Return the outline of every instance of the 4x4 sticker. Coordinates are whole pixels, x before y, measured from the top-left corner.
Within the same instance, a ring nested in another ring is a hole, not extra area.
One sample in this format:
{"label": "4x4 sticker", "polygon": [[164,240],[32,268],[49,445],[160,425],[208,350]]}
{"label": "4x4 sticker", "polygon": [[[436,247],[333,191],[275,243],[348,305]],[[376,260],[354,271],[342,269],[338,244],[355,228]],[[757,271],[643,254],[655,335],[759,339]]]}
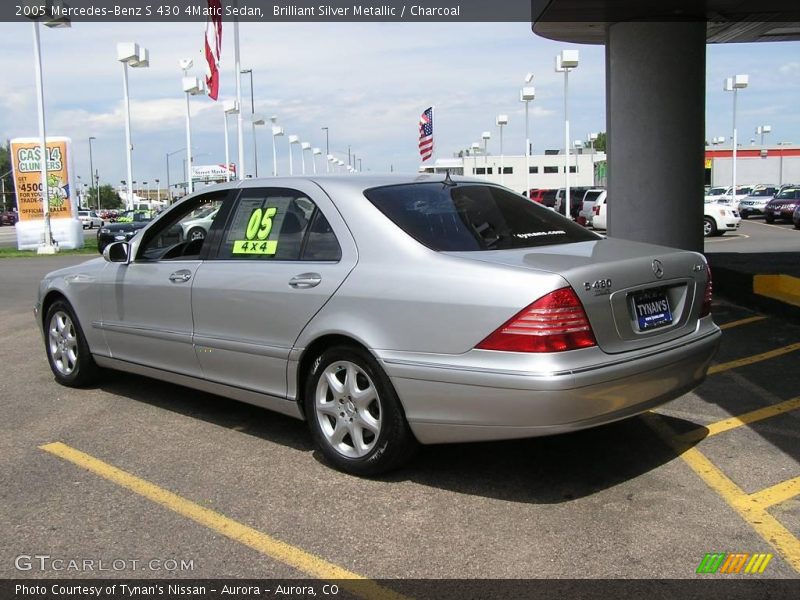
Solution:
{"label": "4x4 sticker", "polygon": [[277,240],[267,240],[271,232],[274,218],[277,212],[277,207],[269,207],[265,209],[258,208],[253,211],[247,225],[245,233],[246,240],[236,240],[233,245],[232,254],[244,254],[273,255],[276,253],[278,244]]}

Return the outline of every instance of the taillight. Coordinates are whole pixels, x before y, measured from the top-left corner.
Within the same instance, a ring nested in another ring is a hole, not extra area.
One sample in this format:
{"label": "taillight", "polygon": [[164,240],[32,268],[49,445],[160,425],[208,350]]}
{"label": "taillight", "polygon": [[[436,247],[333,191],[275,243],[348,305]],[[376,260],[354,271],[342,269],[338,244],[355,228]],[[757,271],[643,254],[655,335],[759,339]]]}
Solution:
{"label": "taillight", "polygon": [[600,207],[597,205],[595,205],[592,210],[595,216],[598,216],[600,211]]}
{"label": "taillight", "polygon": [[707,263],[706,266],[707,280],[705,288],[703,303],[701,308],[700,317],[705,317],[711,313],[712,293],[713,292],[712,275],[710,267]]}
{"label": "taillight", "polygon": [[587,317],[579,298],[571,287],[565,287],[547,294],[521,311],[482,341],[476,348],[486,350],[521,352],[559,352],[595,346],[596,341]]}

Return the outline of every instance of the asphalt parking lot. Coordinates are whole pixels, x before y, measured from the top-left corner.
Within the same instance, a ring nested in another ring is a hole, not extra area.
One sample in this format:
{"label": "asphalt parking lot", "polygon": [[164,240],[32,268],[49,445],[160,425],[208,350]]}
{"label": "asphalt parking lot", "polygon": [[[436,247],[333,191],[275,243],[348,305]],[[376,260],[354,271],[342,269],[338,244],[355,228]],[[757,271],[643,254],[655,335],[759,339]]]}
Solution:
{"label": "asphalt parking lot", "polygon": [[[406,469],[376,480],[354,478],[329,469],[313,449],[304,423],[230,400],[131,375],[109,373],[102,385],[82,391],[55,384],[31,312],[37,282],[45,272],[83,259],[67,257],[0,260],[0,341],[3,375],[0,382],[0,577],[277,578],[281,577],[454,578],[798,578],[800,564],[800,327],[717,300],[714,319],[725,328],[722,345],[706,383],[653,413],[596,429],[554,437],[509,442],[425,447]],[[706,553],[771,553],[763,574],[696,574]],[[21,571],[19,557],[35,555],[67,560],[123,561],[107,572],[55,570],[51,561]]]}

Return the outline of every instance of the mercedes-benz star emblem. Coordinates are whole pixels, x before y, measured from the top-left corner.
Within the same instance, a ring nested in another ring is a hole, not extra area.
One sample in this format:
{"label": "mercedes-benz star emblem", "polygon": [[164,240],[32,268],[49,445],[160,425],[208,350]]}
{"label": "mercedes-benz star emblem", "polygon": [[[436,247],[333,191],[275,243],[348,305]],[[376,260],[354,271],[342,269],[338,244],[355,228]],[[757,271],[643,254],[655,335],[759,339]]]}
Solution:
{"label": "mercedes-benz star emblem", "polygon": [[662,263],[658,259],[652,260],[652,269],[655,276],[659,279],[663,277],[664,271]]}

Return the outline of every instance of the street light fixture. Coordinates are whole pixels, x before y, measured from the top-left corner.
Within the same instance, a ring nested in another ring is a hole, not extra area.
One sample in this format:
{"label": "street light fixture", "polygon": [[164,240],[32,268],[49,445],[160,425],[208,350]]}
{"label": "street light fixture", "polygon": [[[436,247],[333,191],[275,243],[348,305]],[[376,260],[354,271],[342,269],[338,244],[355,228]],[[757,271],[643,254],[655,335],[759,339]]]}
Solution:
{"label": "street light fixture", "polygon": [[508,116],[503,114],[497,116],[496,120],[496,124],[500,129],[500,166],[501,186],[504,182],[504,163],[503,140],[503,127],[508,124]]}
{"label": "street light fixture", "polygon": [[578,50],[562,50],[556,57],[556,62],[555,71],[564,73],[564,98],[565,142],[565,190],[564,215],[568,217],[570,209],[570,190],[569,167],[569,136],[568,95],[568,77],[570,70],[577,68],[579,61],[579,54]]}
{"label": "street light fixture", "polygon": [[477,152],[478,152],[480,148],[480,144],[481,143],[475,142],[471,144],[471,149],[473,157],[473,175],[475,175],[477,171],[476,165],[477,157]]}
{"label": "street light fixture", "polygon": [[[535,99],[535,88],[532,86],[525,86],[520,91],[520,101],[525,102],[525,118],[526,148],[525,152],[526,160],[526,195],[530,195],[530,161],[531,147],[529,129],[529,102]],[[533,73],[528,73],[525,78],[525,83],[530,83],[533,78]]]}
{"label": "street light fixture", "polygon": [[230,181],[231,177],[230,166],[229,134],[228,125],[228,115],[232,115],[238,114],[239,110],[238,103],[235,100],[231,101],[226,101],[223,105],[224,129],[225,157],[226,181]]}
{"label": "street light fixture", "polygon": [[283,127],[278,126],[274,124],[275,117],[272,117],[273,123],[272,129],[273,149],[273,166],[274,176],[278,177],[277,160],[276,143],[275,138],[277,137],[284,136],[284,131]]}
{"label": "street light fixture", "polygon": [[205,94],[205,82],[196,77],[192,77],[188,76],[188,71],[194,65],[192,59],[183,59],[179,61],[180,66],[183,71],[182,86],[185,93],[186,137],[187,159],[187,191],[190,195],[193,191],[192,168],[193,159],[191,135],[191,118],[189,97],[199,95]]}
{"label": "street light fixture", "polygon": [[167,197],[167,201],[170,202],[172,201],[172,196],[170,180],[170,172],[169,157],[185,150],[184,148],[175,151],[166,153],[166,177]]}
{"label": "street light fixture", "polygon": [[117,43],[117,60],[123,64],[123,83],[125,114],[126,149],[127,171],[127,200],[126,205],[128,209],[133,209],[132,164],[132,155],[130,107],[128,80],[128,67],[135,68],[147,68],[149,64],[149,51],[135,43]]}
{"label": "street light fixture", "polygon": [[749,82],[749,76],[746,74],[739,74],[725,79],[724,86],[724,90],[733,92],[733,121],[732,176],[732,188],[731,192],[732,196],[731,201],[736,201],[737,161],[737,150],[738,142],[737,135],[736,118],[738,90],[746,88]]}

